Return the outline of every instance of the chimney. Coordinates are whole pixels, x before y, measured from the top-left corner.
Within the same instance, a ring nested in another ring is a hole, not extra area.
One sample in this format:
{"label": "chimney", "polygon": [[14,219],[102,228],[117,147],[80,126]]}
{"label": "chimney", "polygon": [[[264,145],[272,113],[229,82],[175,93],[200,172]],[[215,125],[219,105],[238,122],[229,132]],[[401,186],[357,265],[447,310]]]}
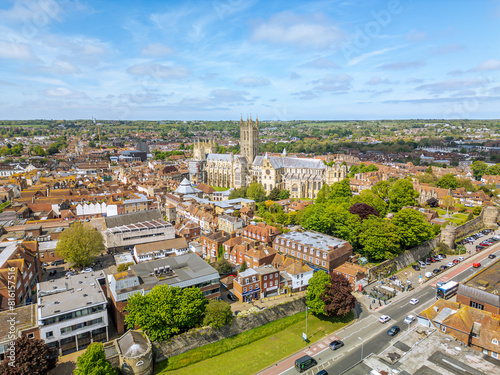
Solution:
{"label": "chimney", "polygon": [[236,232],[234,231],[230,233],[230,239],[237,237],[236,236]]}

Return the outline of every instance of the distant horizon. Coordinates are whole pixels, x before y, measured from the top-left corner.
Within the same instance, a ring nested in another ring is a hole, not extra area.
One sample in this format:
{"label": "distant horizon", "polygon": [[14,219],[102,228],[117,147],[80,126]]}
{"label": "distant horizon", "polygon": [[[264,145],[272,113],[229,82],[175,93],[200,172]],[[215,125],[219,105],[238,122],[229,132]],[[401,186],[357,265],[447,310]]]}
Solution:
{"label": "distant horizon", "polygon": [[167,118],[183,121],[229,121],[237,114],[256,113],[261,119],[287,121],[299,119],[338,121],[354,118],[364,121],[428,119],[495,119],[500,117],[500,54],[496,41],[500,40],[500,3],[492,1],[472,1],[330,0],[297,1],[217,0],[210,2],[187,0],[110,1],[84,0],[0,0],[0,116],[17,120],[40,119],[83,119],[93,117],[108,121],[160,121]]}

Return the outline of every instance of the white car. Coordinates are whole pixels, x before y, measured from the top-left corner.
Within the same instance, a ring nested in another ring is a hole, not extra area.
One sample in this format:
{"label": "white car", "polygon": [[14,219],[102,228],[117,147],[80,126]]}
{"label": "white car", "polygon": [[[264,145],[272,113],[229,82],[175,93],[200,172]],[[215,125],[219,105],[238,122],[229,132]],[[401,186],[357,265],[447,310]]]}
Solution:
{"label": "white car", "polygon": [[87,273],[94,272],[92,268],[87,268],[83,270],[82,269],[81,273]]}
{"label": "white car", "polygon": [[392,319],[387,315],[382,315],[381,317],[380,315],[379,322],[384,323],[388,322],[388,321]]}
{"label": "white car", "polygon": [[459,262],[463,261],[464,259],[465,258],[461,256],[457,258]]}
{"label": "white car", "polygon": [[452,262],[450,262],[446,265],[449,267],[453,267],[455,264]]}
{"label": "white car", "polygon": [[415,298],[412,298],[409,303],[412,305],[415,305],[419,303],[419,300]]}
{"label": "white car", "polygon": [[404,319],[404,323],[406,324],[410,324],[415,320],[415,316],[413,315],[409,315]]}

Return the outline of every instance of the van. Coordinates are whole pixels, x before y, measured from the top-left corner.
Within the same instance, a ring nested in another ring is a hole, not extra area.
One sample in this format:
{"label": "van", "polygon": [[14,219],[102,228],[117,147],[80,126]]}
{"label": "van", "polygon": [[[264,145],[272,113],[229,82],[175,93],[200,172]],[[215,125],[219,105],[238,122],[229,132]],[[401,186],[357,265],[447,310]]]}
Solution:
{"label": "van", "polygon": [[317,365],[317,364],[316,360],[308,355],[305,355],[295,361],[295,367],[298,372],[301,373]]}
{"label": "van", "polygon": [[423,262],[422,261],[418,261],[418,266],[419,264],[420,268],[426,268],[426,264]]}

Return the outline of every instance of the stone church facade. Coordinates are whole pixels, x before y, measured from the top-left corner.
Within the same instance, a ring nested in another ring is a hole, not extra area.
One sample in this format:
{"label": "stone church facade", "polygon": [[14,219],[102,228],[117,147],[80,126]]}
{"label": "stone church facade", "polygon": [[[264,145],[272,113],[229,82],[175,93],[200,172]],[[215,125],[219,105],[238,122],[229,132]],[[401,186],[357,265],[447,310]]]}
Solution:
{"label": "stone church facade", "polygon": [[347,170],[345,165],[328,167],[319,159],[288,157],[285,150],[281,156],[258,155],[259,147],[259,123],[257,118],[254,123],[250,117],[246,122],[240,119],[240,145],[241,155],[223,154],[215,154],[216,147],[215,142],[195,142],[193,159],[190,163],[190,174],[192,165],[197,167],[198,174],[192,172],[192,181],[196,182],[201,177],[203,182],[209,185],[223,187],[239,188],[247,186],[254,182],[262,184],[268,195],[274,187],[289,190],[291,198],[316,198],[318,192],[325,183],[330,185],[347,178]]}

